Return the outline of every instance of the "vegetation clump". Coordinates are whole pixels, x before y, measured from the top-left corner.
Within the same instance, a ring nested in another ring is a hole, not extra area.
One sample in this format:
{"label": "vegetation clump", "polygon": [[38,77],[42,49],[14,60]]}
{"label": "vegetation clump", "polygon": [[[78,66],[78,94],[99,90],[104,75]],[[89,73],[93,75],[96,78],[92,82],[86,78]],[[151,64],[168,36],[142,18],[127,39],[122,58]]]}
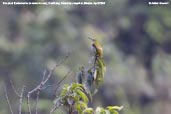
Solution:
{"label": "vegetation clump", "polygon": [[80,66],[78,75],[76,77],[76,84],[75,82],[70,85],[66,84],[63,86],[60,94],[54,101],[54,107],[57,108],[61,106],[62,106],[66,107],[69,114],[118,114],[118,110],[119,111],[124,107],[122,106],[107,106],[106,108],[98,107],[94,110],[93,108],[89,107],[88,106],[89,102],[93,101],[92,100],[92,96],[97,93],[97,92],[99,88],[103,83],[104,77],[106,71],[106,67],[103,58],[103,49],[99,42],[97,40],[90,38],[91,39],[93,43],[92,44],[93,57],[92,66],[86,70],[84,67],[81,67]]}

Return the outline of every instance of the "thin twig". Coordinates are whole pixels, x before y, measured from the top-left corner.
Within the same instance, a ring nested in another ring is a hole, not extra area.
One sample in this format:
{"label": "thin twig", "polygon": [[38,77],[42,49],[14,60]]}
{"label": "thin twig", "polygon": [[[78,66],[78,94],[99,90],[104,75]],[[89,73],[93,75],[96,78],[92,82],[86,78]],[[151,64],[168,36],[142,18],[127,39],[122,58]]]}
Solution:
{"label": "thin twig", "polygon": [[17,92],[17,91],[14,86],[14,84],[12,80],[10,80],[10,83],[12,88],[14,92],[19,98],[19,103],[18,114],[21,114],[22,104],[23,96],[24,90],[26,86],[24,84],[21,91],[21,93]]}
{"label": "thin twig", "polygon": [[[63,60],[54,66],[50,69],[47,77],[45,77],[47,78],[42,81],[41,82],[37,87],[32,90],[28,92],[28,94],[32,94],[33,93],[39,89],[41,89],[43,85],[47,84],[46,83],[52,75],[53,72],[55,68],[59,66],[64,63],[67,58],[68,58],[69,54],[63,59]],[[43,77],[44,77],[44,76],[43,75]]]}
{"label": "thin twig", "polygon": [[[42,90],[44,90],[50,87],[57,86],[57,88],[58,88],[61,83],[69,74],[72,70],[71,70],[66,73],[68,74],[64,74],[66,75],[59,81],[55,84],[49,85],[46,86],[41,89]],[[54,89],[55,91],[55,93],[57,89],[56,88]]]}
{"label": "thin twig", "polygon": [[10,83],[13,90],[15,94],[19,97],[20,97],[19,91],[18,93],[14,86],[14,84],[12,80],[10,80]]}
{"label": "thin twig", "polygon": [[19,98],[19,106],[18,113],[21,114],[22,104],[23,96],[24,90],[26,86],[24,84],[21,91],[21,93],[17,92],[17,91],[14,86],[14,84],[12,80],[10,80],[10,83],[12,88],[14,92]]}
{"label": "thin twig", "polygon": [[[72,70],[71,70],[69,71],[68,71],[64,77],[54,85],[58,86],[55,88],[54,97],[56,94],[56,92],[60,84],[69,74]],[[59,106],[54,105],[50,112],[50,114],[52,114]]]}
{"label": "thin twig", "polygon": [[[37,89],[37,95],[35,107],[35,113],[37,114],[38,112],[38,104],[40,92],[40,88],[38,91]],[[42,81],[44,81],[46,74],[46,70],[45,68],[43,75]]]}
{"label": "thin twig", "polygon": [[9,100],[7,92],[6,87],[4,87],[4,92],[7,103],[11,114],[13,114],[12,108]]}
{"label": "thin twig", "polygon": [[38,104],[40,91],[38,89],[37,93],[36,104],[35,108],[36,106],[36,114],[37,114],[38,110]]}
{"label": "thin twig", "polygon": [[57,82],[56,87],[54,91],[54,96],[55,96],[60,84],[61,84],[61,83],[69,74],[72,70],[69,70],[61,80]]}
{"label": "thin twig", "polygon": [[48,114],[51,114],[58,108],[55,104],[52,109],[51,107],[50,113]]}
{"label": "thin twig", "polygon": [[30,94],[27,94],[27,103],[28,113],[31,114],[30,101]]}
{"label": "thin twig", "polygon": [[56,84],[51,84],[53,85],[48,85],[42,88],[41,90],[45,90],[50,87],[56,86]]}
{"label": "thin twig", "polygon": [[24,90],[26,86],[23,86],[21,92],[20,96],[18,97],[20,98],[19,101],[19,111],[18,109],[19,114],[21,114],[22,105],[23,97]]}
{"label": "thin twig", "polygon": [[46,74],[46,70],[45,68],[43,75],[42,81],[44,81]]}
{"label": "thin twig", "polygon": [[39,85],[38,85],[33,89],[27,93],[27,101],[28,113],[31,114],[30,101],[30,94],[31,94],[37,91],[40,91],[42,88],[47,82],[52,75],[52,74],[56,67],[57,67],[64,63],[69,56],[70,54],[69,52],[62,61],[56,64],[54,65],[56,66],[54,66],[50,69],[48,74],[46,78],[45,79],[46,71],[44,71],[44,74],[42,80]]}

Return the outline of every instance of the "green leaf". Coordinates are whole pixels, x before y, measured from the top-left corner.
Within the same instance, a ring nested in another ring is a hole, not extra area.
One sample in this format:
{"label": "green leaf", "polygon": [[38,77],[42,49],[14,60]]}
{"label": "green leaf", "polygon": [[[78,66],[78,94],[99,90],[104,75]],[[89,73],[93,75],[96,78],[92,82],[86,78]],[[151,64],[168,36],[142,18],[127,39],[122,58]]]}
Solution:
{"label": "green leaf", "polygon": [[87,108],[81,113],[84,114],[94,114],[94,110],[91,108]]}
{"label": "green leaf", "polygon": [[109,110],[116,110],[120,111],[123,107],[124,106],[107,106],[109,107],[105,107]]}
{"label": "green leaf", "polygon": [[78,83],[74,83],[72,84],[71,85],[71,89],[72,91],[76,89],[82,89],[83,87],[83,85]]}
{"label": "green leaf", "polygon": [[66,94],[68,90],[69,84],[65,84],[62,89],[60,96],[66,96]]}
{"label": "green leaf", "polygon": [[109,110],[110,114],[119,114],[118,111],[119,111],[124,107],[122,106],[109,106],[105,108],[108,110]]}
{"label": "green leaf", "polygon": [[97,113],[95,114],[106,114],[105,111],[105,109],[100,107],[97,107],[95,112]]}
{"label": "green leaf", "polygon": [[78,89],[75,90],[75,91],[82,99],[86,104],[89,102],[88,98],[85,93]]}
{"label": "green leaf", "polygon": [[101,69],[102,69],[104,73],[106,72],[106,68],[103,58],[98,58],[97,61],[96,66],[97,66]]}
{"label": "green leaf", "polygon": [[83,110],[87,108],[87,104],[81,101],[75,103],[75,107],[79,114],[81,114]]}
{"label": "green leaf", "polygon": [[118,111],[114,110],[110,110],[110,112],[109,110],[110,114],[119,114]]}
{"label": "green leaf", "polygon": [[105,110],[105,114],[114,114],[109,111],[110,110]]}

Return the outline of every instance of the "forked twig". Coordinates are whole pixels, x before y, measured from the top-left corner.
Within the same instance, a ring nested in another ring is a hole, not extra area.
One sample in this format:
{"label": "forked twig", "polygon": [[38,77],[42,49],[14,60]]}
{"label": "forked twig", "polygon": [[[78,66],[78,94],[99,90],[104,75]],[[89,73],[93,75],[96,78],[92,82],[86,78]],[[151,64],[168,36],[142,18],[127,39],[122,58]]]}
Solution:
{"label": "forked twig", "polygon": [[17,92],[17,91],[14,86],[14,84],[12,80],[10,80],[10,83],[12,88],[14,92],[19,98],[19,104],[18,113],[21,114],[22,105],[23,97],[24,90],[26,86],[24,84],[21,91],[21,93]]}
{"label": "forked twig", "polygon": [[54,89],[55,91],[55,93],[57,89],[61,83],[69,74],[72,70],[70,70],[66,73],[68,74],[64,74],[66,75],[60,80],[56,83],[51,85],[48,85],[42,88],[41,90],[44,90],[50,87],[58,86]]}
{"label": "forked twig", "polygon": [[22,107],[23,97],[24,90],[26,86],[23,86],[19,97],[19,111],[18,109],[19,114],[21,114]]}
{"label": "forked twig", "polygon": [[[56,67],[57,67],[64,63],[67,58],[69,57],[70,53],[68,53],[62,61],[57,64],[54,64],[56,65],[52,67],[49,71],[47,77],[45,77],[46,75],[46,71],[45,69],[44,74],[42,80],[39,85],[38,85],[33,89],[27,93],[27,101],[28,113],[31,114],[30,99],[30,94],[35,93],[33,92],[38,92],[37,95],[39,95],[39,93],[42,89],[44,85],[45,85],[52,75],[52,74]],[[37,104],[39,99],[39,97],[37,97],[36,104],[36,108],[37,108]],[[37,109],[36,110],[37,113]]]}

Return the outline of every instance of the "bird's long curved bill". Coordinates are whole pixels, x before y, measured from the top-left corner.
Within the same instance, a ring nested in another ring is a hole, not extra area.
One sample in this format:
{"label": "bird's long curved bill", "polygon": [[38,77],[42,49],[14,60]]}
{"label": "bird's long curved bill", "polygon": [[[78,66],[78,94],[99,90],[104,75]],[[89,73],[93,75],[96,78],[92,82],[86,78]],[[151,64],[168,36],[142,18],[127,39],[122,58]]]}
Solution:
{"label": "bird's long curved bill", "polygon": [[96,39],[89,37],[88,38],[88,39],[94,41]]}

